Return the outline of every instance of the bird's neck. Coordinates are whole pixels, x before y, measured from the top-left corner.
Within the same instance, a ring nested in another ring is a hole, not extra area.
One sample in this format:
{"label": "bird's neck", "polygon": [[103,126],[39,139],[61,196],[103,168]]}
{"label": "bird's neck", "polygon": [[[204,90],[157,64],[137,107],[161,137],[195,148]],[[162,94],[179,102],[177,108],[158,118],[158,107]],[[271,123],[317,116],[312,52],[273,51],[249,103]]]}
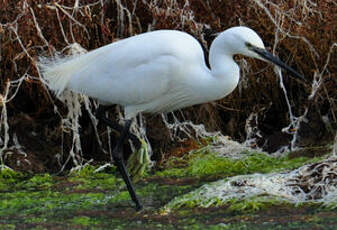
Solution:
{"label": "bird's neck", "polygon": [[231,93],[236,87],[239,81],[240,70],[238,65],[233,59],[233,54],[224,52],[220,50],[213,46],[211,46],[209,60],[211,69],[211,73],[219,89],[217,90],[221,91],[223,97]]}

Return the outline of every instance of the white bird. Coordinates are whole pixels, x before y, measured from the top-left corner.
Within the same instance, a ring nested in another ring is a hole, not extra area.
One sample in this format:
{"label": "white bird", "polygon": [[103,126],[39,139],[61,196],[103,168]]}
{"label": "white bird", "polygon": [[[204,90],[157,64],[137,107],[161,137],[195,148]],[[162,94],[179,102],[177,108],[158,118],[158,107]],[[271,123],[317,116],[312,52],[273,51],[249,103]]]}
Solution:
{"label": "white bird", "polygon": [[[155,113],[168,112],[189,106],[208,102],[220,99],[231,93],[238,86],[240,72],[239,67],[233,59],[234,54],[240,54],[273,63],[285,69],[296,77],[302,78],[302,76],[268,52],[266,50],[262,40],[252,29],[240,26],[228,29],[219,34],[211,44],[209,55],[210,70],[206,65],[202,48],[197,40],[187,33],[173,30],[160,30],[141,34],[124,39],[102,47],[82,55],[57,60],[43,61],[38,64],[42,74],[50,89],[59,94],[68,89],[97,99],[101,104],[106,105],[118,104],[124,107],[125,117],[127,121],[125,127],[115,126],[122,134],[115,150],[115,161],[119,156],[119,167],[126,182],[131,196],[137,205],[137,210],[142,208],[135,194],[127,172],[123,169],[124,165],[120,146],[124,138],[130,137],[129,128],[132,118],[142,112]],[[109,125],[113,126],[104,116],[100,118]]]}

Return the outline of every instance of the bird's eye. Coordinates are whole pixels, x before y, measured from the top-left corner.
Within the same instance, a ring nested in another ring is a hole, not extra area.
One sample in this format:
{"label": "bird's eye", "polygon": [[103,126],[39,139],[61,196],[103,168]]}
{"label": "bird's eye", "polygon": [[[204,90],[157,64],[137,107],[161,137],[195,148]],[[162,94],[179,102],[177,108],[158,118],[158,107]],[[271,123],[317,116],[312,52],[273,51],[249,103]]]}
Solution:
{"label": "bird's eye", "polygon": [[251,43],[247,42],[245,44],[248,49],[249,47],[249,49],[253,47],[253,45]]}

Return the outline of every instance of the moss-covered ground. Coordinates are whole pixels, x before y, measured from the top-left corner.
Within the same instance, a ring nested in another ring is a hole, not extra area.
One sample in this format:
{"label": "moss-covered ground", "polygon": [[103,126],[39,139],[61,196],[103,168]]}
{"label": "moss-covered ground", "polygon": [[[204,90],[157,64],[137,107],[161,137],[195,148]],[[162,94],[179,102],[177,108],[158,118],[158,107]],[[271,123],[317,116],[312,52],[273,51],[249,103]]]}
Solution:
{"label": "moss-covered ground", "polygon": [[230,201],[226,204],[219,207],[203,208],[195,208],[183,207],[168,213],[163,212],[163,206],[176,197],[187,193],[210,181],[231,176],[258,172],[263,173],[286,170],[296,168],[306,163],[318,161],[319,158],[306,157],[302,156],[275,158],[259,153],[247,153],[247,156],[236,160],[221,157],[207,151],[199,151],[180,158],[171,158],[160,171],[150,172],[147,176],[136,183],[137,193],[145,207],[143,211],[136,212],[123,182],[115,168],[109,168],[101,172],[95,172],[95,167],[88,166],[80,171],[71,173],[66,176],[52,176],[48,174],[34,175],[27,175],[7,170],[3,170],[0,175],[0,229],[253,229],[337,229],[337,211],[324,208],[318,204],[309,204],[297,206],[276,201],[256,198],[244,201]]}

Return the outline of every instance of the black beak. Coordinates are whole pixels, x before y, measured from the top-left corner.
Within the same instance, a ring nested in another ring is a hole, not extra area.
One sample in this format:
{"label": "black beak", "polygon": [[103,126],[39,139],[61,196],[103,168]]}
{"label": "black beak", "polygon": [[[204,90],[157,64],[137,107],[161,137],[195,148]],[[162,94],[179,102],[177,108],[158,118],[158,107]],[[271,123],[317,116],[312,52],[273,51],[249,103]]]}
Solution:
{"label": "black beak", "polygon": [[251,49],[261,57],[264,59],[269,61],[284,69],[288,72],[293,76],[299,79],[306,81],[306,80],[303,76],[287,65],[283,62],[277,57],[272,55],[271,53],[264,49],[256,47],[252,47]]}

